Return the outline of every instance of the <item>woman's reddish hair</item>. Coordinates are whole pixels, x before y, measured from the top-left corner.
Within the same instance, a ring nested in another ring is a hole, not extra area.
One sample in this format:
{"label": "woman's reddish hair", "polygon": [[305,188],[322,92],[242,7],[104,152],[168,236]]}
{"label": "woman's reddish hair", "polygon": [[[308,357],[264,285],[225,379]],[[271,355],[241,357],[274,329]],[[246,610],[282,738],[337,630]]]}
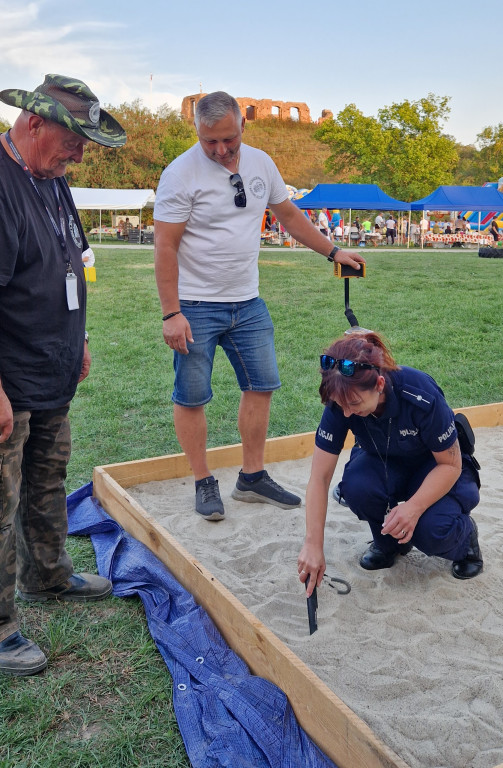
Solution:
{"label": "woman's reddish hair", "polygon": [[325,353],[336,359],[344,359],[376,366],[380,370],[356,369],[354,375],[350,377],[342,375],[336,367],[327,371],[321,370],[322,380],[319,390],[322,402],[326,405],[335,400],[343,408],[347,407],[352,394],[356,390],[370,391],[376,387],[378,375],[383,375],[387,381],[387,372],[399,369],[388,347],[380,335],[372,331],[365,333],[355,332],[344,335],[332,343]]}

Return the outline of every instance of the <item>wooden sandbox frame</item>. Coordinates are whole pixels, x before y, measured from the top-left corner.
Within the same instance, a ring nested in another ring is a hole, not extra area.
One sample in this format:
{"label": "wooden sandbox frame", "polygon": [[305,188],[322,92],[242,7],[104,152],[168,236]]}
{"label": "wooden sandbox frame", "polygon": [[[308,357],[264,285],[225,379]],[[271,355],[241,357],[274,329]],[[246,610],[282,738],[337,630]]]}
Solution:
{"label": "wooden sandbox frame", "polygon": [[[285,692],[301,726],[326,755],[340,768],[408,768],[407,764],[382,742],[363,721],[326,686],[308,666],[304,663],[236,598],[160,524],[154,519],[127,493],[126,488],[149,482],[191,476],[191,470],[184,453],[95,467],[93,475],[93,493],[102,506],[128,533],[148,547],[169,569],[181,584],[207,612],[229,645],[246,663],[253,674],[266,678]],[[290,436],[270,439],[266,442],[265,463],[306,458],[313,453],[315,432]],[[472,427],[491,427],[503,425],[503,402],[460,409],[469,419]],[[237,444],[208,450],[209,469],[241,465],[241,444]],[[345,448],[353,443],[351,437]],[[503,763],[494,767],[503,768]]]}

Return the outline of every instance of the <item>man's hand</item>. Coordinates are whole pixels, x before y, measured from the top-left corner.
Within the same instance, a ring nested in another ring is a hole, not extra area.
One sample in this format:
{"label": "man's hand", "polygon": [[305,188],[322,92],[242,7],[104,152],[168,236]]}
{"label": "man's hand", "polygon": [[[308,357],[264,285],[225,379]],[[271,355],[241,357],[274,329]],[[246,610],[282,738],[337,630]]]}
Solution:
{"label": "man's hand", "polygon": [[163,322],[163,336],[166,344],[172,349],[182,354],[188,354],[187,342],[193,343],[193,339],[189,322],[184,315],[180,313],[169,319]]}
{"label": "man's hand", "polygon": [[10,436],[12,434],[14,422],[12,408],[10,402],[0,384],[0,443],[5,442]]}
{"label": "man's hand", "polygon": [[344,264],[356,269],[360,270],[360,264],[365,263],[365,259],[358,253],[347,250],[339,249],[334,257],[334,261],[337,263]]}
{"label": "man's hand", "polygon": [[85,379],[89,375],[91,364],[91,356],[89,350],[89,346],[87,342],[84,342],[84,353],[81,371],[78,381],[78,384]]}

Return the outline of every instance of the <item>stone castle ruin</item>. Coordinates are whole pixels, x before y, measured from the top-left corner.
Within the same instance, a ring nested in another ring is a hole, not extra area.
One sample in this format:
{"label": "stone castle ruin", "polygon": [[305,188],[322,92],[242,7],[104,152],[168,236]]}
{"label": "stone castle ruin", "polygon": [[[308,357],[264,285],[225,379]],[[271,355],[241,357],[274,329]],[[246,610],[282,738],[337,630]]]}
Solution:
{"label": "stone castle ruin", "polygon": [[[273,118],[284,120],[292,119],[299,122],[306,123],[312,122],[308,105],[300,102],[285,102],[266,99],[236,98],[242,114],[248,121],[252,121]],[[198,101],[207,94],[199,93],[184,97],[181,108],[181,116],[193,123]],[[331,118],[333,114],[328,110],[323,110],[322,115],[318,122]]]}

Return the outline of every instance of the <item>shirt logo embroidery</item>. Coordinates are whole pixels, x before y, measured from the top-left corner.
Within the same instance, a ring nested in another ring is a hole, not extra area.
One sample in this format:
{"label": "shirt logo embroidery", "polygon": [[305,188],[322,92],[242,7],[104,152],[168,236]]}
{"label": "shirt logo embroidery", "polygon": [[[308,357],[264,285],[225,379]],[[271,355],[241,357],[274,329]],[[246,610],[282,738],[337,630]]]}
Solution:
{"label": "shirt logo embroidery", "polygon": [[318,435],[329,442],[333,442],[333,435],[332,433],[328,433],[324,430],[320,428],[318,430]]}
{"label": "shirt logo embroidery", "polygon": [[78,248],[82,248],[82,239],[76,222],[72,214],[69,217],[69,230],[71,234],[73,240],[75,244]]}
{"label": "shirt logo embroidery", "polygon": [[261,199],[265,196],[266,192],[266,187],[265,183],[261,177],[255,176],[257,177],[253,177],[249,183],[249,187],[250,191],[256,198]]}

